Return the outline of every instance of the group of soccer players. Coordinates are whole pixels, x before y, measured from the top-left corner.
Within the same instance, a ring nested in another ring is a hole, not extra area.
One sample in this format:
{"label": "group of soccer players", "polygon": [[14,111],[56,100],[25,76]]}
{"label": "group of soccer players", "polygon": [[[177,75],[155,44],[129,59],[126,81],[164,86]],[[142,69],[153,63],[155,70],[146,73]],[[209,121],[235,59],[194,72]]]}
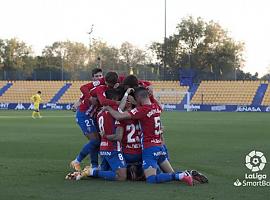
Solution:
{"label": "group of soccer players", "polygon": [[[130,75],[126,77],[118,77],[117,73],[113,72],[109,72],[103,77],[102,70],[97,68],[92,71],[92,75],[93,81],[81,87],[82,97],[73,105],[73,110],[76,111],[76,120],[81,129],[88,141],[83,147],[77,156],[70,164],[75,171],[68,174],[65,179],[79,180],[83,178],[90,177],[101,178],[107,180],[144,180],[148,183],[159,183],[173,181],[181,181],[191,186],[196,182],[203,183],[207,183],[208,179],[202,174],[194,170],[188,170],[175,172],[170,163],[167,149],[163,135],[163,127],[161,121],[162,108],[158,101],[154,98],[153,89],[150,82],[146,81],[138,80],[136,76]],[[91,165],[81,169],[81,161],[88,155],[90,155]],[[99,163],[99,156],[102,163]]]}

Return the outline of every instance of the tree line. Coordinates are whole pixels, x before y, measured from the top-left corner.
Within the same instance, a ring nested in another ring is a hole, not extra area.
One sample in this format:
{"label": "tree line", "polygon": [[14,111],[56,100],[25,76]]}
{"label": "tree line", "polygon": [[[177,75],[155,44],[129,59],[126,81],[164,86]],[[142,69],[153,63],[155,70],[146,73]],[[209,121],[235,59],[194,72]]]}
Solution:
{"label": "tree line", "polygon": [[106,71],[113,70],[125,74],[133,74],[137,75],[141,78],[151,79],[178,80],[179,68],[186,69],[192,69],[198,75],[194,78],[198,81],[203,80],[258,80],[258,73],[252,74],[248,73],[244,73],[243,69],[245,62],[243,56],[245,44],[230,37],[227,31],[222,28],[219,24],[213,21],[206,21],[199,17],[195,18],[190,16],[182,19],[176,27],[176,32],[168,37],[162,42],[153,42],[149,48],[141,49],[128,42],[123,42],[119,48],[110,45],[106,42],[99,40],[93,40],[87,47],[84,43],[69,41],[58,41],[44,47],[41,55],[36,56],[32,50],[31,46],[20,40],[15,38],[9,39],[0,39],[0,71],[4,72],[9,71],[18,71],[24,74],[24,79],[34,79],[33,72],[49,72],[53,74],[59,74],[63,71],[66,78],[72,80],[89,79],[90,70],[96,67],[100,67]]}

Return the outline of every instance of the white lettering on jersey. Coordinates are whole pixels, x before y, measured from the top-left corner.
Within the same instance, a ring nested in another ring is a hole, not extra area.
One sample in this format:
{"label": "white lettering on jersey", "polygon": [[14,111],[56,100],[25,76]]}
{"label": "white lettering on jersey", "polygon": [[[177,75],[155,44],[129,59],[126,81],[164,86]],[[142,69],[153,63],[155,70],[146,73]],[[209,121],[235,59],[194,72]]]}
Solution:
{"label": "white lettering on jersey", "polygon": [[162,110],[156,109],[154,109],[152,110],[147,113],[147,117],[149,118],[153,115],[157,113],[159,113],[160,115],[161,111]]}

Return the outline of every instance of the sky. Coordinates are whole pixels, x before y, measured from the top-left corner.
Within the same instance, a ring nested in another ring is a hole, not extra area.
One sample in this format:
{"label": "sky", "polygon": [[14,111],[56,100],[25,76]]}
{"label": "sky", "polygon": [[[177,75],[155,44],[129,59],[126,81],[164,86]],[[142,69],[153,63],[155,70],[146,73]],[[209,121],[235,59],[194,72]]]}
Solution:
{"label": "sky", "polygon": [[[49,45],[56,41],[63,41],[68,40],[82,42],[87,45],[89,42],[89,35],[86,34],[90,29],[92,24],[94,24],[92,38],[101,39],[112,45],[119,47],[122,42],[128,41],[141,48],[145,48],[150,45],[152,41],[162,41],[164,36],[164,0],[23,0],[0,0],[0,39],[9,39],[15,37],[31,45],[36,55],[41,54],[43,48],[47,45]],[[213,20],[219,23],[228,31],[230,36],[236,40],[244,42],[246,47],[244,57],[246,61],[244,71],[253,73],[259,72],[260,77],[270,70],[270,11],[270,0],[167,0],[167,35],[175,33],[177,24],[181,19],[190,15],[197,17],[201,17],[206,20]]]}

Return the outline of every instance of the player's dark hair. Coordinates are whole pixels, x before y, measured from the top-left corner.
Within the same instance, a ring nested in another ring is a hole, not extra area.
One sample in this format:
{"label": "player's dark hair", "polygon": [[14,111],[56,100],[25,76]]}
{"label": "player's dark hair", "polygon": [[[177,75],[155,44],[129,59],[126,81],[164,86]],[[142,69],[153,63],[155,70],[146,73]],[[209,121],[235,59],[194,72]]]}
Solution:
{"label": "player's dark hair", "polygon": [[94,75],[101,72],[102,74],[102,69],[100,68],[94,68],[91,73],[92,73],[92,77],[94,77]]}
{"label": "player's dark hair", "polygon": [[36,92],[39,94],[41,94],[41,91]]}
{"label": "player's dark hair", "polygon": [[128,86],[129,88],[133,88],[138,87],[138,81],[137,77],[133,75],[130,75],[128,76],[124,79],[123,84],[124,86]]}
{"label": "player's dark hair", "polygon": [[105,81],[112,86],[116,84],[118,81],[118,76],[116,72],[108,72],[105,77]]}
{"label": "player's dark hair", "polygon": [[118,92],[120,100],[121,99],[122,99],[126,91],[123,85],[119,85],[116,89],[117,93]]}
{"label": "player's dark hair", "polygon": [[111,88],[107,90],[106,89],[105,94],[107,99],[114,100],[118,101],[120,96],[119,92],[115,89]]}
{"label": "player's dark hair", "polygon": [[147,89],[143,87],[139,87],[135,88],[135,93],[134,91],[135,97],[148,98],[149,97],[149,93]]}

